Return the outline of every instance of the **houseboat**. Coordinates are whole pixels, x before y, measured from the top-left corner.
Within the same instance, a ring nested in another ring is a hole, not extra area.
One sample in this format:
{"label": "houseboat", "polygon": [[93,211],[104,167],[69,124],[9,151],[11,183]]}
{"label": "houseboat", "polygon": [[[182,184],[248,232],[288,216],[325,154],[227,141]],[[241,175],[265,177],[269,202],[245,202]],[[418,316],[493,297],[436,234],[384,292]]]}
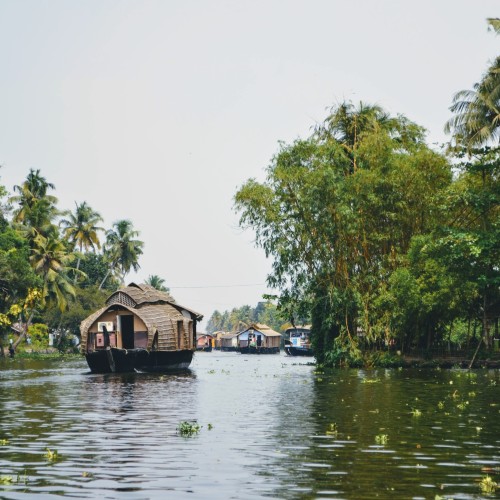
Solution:
{"label": "houseboat", "polygon": [[178,304],[168,293],[159,291],[149,285],[132,283],[116,291],[106,300],[106,305],[82,321],[80,328],[81,332],[81,352],[85,357],[92,373],[128,372],[135,371],[157,372],[189,368],[196,346],[196,325],[204,316]]}
{"label": "houseboat", "polygon": [[213,347],[214,340],[212,335],[208,334],[200,334],[197,338],[197,348],[196,346],[197,351],[211,352]]}
{"label": "houseboat", "polygon": [[310,342],[310,326],[297,326],[289,328],[285,331],[285,336],[288,337],[285,341],[284,349],[287,355],[294,356],[314,356]]}
{"label": "houseboat", "polygon": [[232,351],[238,351],[238,332],[233,332],[231,333],[222,333],[220,336],[220,350],[225,352]]}
{"label": "houseboat", "polygon": [[255,323],[238,334],[238,340],[239,352],[246,354],[280,354],[280,348],[281,334],[273,330],[268,326],[264,324]]}

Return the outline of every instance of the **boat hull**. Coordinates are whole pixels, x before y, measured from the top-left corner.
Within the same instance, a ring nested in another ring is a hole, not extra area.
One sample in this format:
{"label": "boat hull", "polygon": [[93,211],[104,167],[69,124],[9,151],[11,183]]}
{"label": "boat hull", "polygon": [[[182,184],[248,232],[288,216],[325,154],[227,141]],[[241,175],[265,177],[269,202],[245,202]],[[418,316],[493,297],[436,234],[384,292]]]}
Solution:
{"label": "boat hull", "polygon": [[136,370],[143,372],[164,372],[188,369],[193,357],[193,351],[189,350],[171,351],[149,351],[143,350],[137,354],[135,366]]}
{"label": "boat hull", "polygon": [[310,357],[314,356],[313,352],[311,348],[299,347],[298,347],[291,345],[285,345],[284,349],[286,354],[290,356],[310,356]]}
{"label": "boat hull", "polygon": [[241,347],[239,350],[240,353],[245,354],[279,354],[280,352],[280,348],[278,347],[252,347],[246,346],[248,347]]}
{"label": "boat hull", "polygon": [[125,373],[134,371],[135,363],[135,350],[131,350],[114,348],[108,348],[106,349],[98,350],[86,354],[86,359],[92,373]]}
{"label": "boat hull", "polygon": [[153,351],[149,352],[144,349],[130,349],[108,348],[87,353],[85,357],[92,373],[123,373],[139,371],[144,372],[163,372],[187,369],[192,361],[193,351],[189,350],[173,351]]}

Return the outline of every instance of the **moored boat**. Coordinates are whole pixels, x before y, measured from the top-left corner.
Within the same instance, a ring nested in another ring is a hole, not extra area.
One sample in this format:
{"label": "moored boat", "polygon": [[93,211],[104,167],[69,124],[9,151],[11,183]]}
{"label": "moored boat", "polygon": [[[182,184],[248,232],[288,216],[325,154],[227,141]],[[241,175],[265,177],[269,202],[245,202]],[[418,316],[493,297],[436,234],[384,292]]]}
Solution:
{"label": "moored boat", "polygon": [[285,335],[289,337],[285,342],[284,350],[287,355],[294,356],[314,356],[310,343],[310,326],[298,326],[296,327],[289,328],[285,331]]}

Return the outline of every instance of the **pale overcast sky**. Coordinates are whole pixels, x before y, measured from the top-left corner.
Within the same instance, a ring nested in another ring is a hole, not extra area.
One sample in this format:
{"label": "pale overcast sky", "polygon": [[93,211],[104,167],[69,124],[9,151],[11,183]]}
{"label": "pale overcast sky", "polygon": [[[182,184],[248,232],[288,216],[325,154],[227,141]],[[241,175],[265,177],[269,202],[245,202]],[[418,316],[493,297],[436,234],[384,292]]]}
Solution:
{"label": "pale overcast sky", "polygon": [[499,0],[239,0],[0,0],[0,182],[9,189],[23,182],[30,168],[38,169],[55,186],[60,208],[70,208],[85,200],[104,217],[106,228],[119,219],[130,218],[145,244],[140,271],[126,281],[142,281],[154,273],[164,278],[179,302],[204,314],[206,321],[215,309],[223,310],[247,304],[255,306],[267,289],[263,285],[271,264],[253,244],[253,234],[238,229],[238,218],[232,207],[235,190],[250,176],[264,180],[265,170],[280,142],[308,136],[313,125],[324,119],[328,107],[345,99],[379,104],[393,114],[402,113],[427,129],[430,143],[446,141],[443,129],[454,92],[472,87],[499,52],[500,38],[487,31],[486,17],[500,17]]}

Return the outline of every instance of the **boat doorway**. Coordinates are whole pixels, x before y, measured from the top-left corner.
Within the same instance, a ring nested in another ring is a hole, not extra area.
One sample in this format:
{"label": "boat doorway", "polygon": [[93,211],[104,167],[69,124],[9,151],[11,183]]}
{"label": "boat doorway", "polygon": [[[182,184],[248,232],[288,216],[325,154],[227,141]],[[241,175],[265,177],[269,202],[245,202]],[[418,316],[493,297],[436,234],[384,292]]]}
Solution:
{"label": "boat doorway", "polygon": [[127,349],[134,349],[134,315],[120,315],[121,330],[122,344],[122,348]]}

